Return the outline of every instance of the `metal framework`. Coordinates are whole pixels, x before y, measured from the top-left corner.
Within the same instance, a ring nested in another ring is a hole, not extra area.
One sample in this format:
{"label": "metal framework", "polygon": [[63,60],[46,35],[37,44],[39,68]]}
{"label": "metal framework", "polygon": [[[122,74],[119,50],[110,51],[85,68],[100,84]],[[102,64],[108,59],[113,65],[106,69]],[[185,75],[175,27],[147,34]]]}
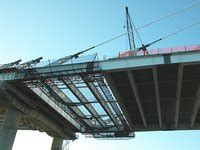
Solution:
{"label": "metal framework", "polygon": [[[101,73],[98,73],[99,65],[95,62],[90,62],[86,64],[76,64],[62,71],[57,71],[59,65],[63,66],[62,63],[52,63],[45,67],[51,71],[47,73],[42,73],[35,68],[32,64],[36,65],[43,58],[39,58],[34,60],[24,63],[18,67],[9,65],[11,71],[15,70],[23,76],[23,78],[18,80],[14,80],[10,82],[10,86],[12,86],[12,83],[18,82],[18,84],[22,83],[52,107],[62,114],[59,114],[66,119],[74,128],[75,126],[75,131],[82,132],[80,133],[90,134],[95,137],[110,137],[110,134],[117,137],[124,136],[129,137],[134,136],[131,134],[133,131],[129,126],[127,121],[111,92],[108,86],[104,77]],[[92,101],[87,98],[87,94],[91,93],[94,97],[96,101]],[[67,96],[70,91],[76,99],[76,100],[72,97]],[[82,93],[83,87],[88,93]],[[97,73],[91,73],[95,70],[97,70]],[[79,85],[85,85],[80,88],[79,89]],[[104,110],[105,114],[102,114],[102,110]],[[19,96],[23,97],[23,93]],[[105,134],[108,131],[109,135]],[[28,100],[32,102],[32,99]]]}
{"label": "metal framework", "polygon": [[[23,113],[25,122],[31,122],[33,128],[48,132],[52,135],[60,136],[63,138],[76,139],[75,133],[78,132],[98,138],[115,138],[122,137],[129,138],[134,137],[134,131],[168,130],[177,129],[200,129],[200,124],[199,106],[200,104],[200,90],[199,79],[200,70],[197,69],[200,65],[199,59],[200,53],[196,51],[192,52],[173,53],[169,55],[155,55],[120,58],[115,58],[102,61],[90,61],[81,63],[65,64],[65,59],[59,60],[42,67],[36,67],[42,58],[38,58],[25,63],[20,64],[20,60],[0,66],[0,97],[6,97],[5,102],[9,102]],[[192,70],[196,69],[197,76]],[[56,133],[51,131],[56,129]],[[190,125],[188,128],[188,121]]]}

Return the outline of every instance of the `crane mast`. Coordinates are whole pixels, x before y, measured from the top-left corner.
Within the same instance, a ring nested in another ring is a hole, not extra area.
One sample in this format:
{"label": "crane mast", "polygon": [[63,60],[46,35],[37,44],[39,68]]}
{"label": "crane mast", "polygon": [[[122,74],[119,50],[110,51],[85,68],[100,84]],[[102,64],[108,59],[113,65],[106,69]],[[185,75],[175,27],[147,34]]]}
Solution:
{"label": "crane mast", "polygon": [[126,5],[125,11],[126,9],[126,26],[128,37],[129,42],[129,46],[130,50],[135,50],[136,49],[135,44],[134,36],[133,31],[133,25],[132,20],[130,16],[128,11],[128,7]]}

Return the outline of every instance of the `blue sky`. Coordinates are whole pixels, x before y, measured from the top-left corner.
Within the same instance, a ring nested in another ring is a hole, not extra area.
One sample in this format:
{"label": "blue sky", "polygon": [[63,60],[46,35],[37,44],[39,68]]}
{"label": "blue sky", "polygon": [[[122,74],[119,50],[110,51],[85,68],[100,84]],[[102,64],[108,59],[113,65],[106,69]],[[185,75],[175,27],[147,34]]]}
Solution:
{"label": "blue sky", "polygon": [[[46,60],[59,58],[79,51],[100,43],[106,40],[119,35],[125,32],[124,26],[125,24],[125,14],[124,7],[127,5],[135,25],[139,27],[156,19],[164,16],[195,3],[199,2],[199,0],[167,0],[169,1],[153,0],[149,1],[145,0],[79,0],[76,1],[72,0],[0,0],[0,64],[9,62],[20,59],[24,61],[33,59],[42,56]],[[131,149],[135,148],[142,149],[161,149],[161,145],[163,149],[197,149],[198,143],[197,139],[200,137],[200,132],[193,131],[185,132],[160,132],[138,133],[135,139],[124,141],[95,141],[82,138],[71,144],[72,149],[81,149],[75,146],[89,146],[96,142],[97,147],[111,150],[114,149]],[[141,37],[145,43],[151,42],[158,38],[162,37],[187,25],[200,20],[200,6],[185,12],[143,29],[139,30]],[[199,44],[200,26],[199,24],[174,36],[155,44],[151,48],[171,47],[175,46]],[[19,132],[15,141],[14,150],[22,150],[31,145],[31,148],[36,149],[34,146],[47,144],[46,150],[51,144],[51,138],[44,134],[37,132]],[[92,50],[86,54],[98,52],[100,59],[105,55],[108,57],[117,55],[121,51],[128,49],[128,41],[126,36]],[[40,144],[27,144],[19,144],[26,139],[33,141],[43,142]],[[136,38],[137,47],[139,43]]]}
{"label": "blue sky", "polygon": [[[97,44],[125,32],[124,26],[125,22],[125,15],[124,6],[129,6],[130,13],[137,27],[141,26],[154,20],[160,17],[162,17],[178,9],[181,9],[199,1],[197,0],[179,0],[167,1],[153,0],[149,1],[139,0],[83,0],[76,1],[72,0],[27,0],[0,0],[0,48],[3,58],[1,58],[0,63],[6,63],[12,60],[16,60],[20,58],[25,61],[42,56],[46,59],[55,59],[81,50]],[[199,7],[196,8],[153,25],[139,31],[142,38],[145,43],[151,42],[184,26],[196,21],[200,20],[199,13]],[[166,47],[179,45],[198,44],[199,42],[199,27],[198,25],[179,34],[154,45],[152,47]],[[91,53],[98,52],[101,57],[101,55],[114,56],[120,51],[127,49],[127,37],[123,37],[91,51]]]}

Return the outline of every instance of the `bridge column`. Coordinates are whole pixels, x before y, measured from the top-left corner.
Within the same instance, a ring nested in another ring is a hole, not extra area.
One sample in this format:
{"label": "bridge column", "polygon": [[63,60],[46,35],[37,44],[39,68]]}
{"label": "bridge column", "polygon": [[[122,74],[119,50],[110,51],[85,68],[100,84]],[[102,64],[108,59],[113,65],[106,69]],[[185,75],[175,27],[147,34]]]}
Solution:
{"label": "bridge column", "polygon": [[14,109],[9,109],[6,114],[4,120],[1,130],[0,143],[0,149],[5,150],[12,150],[12,148],[17,131],[17,129],[19,125],[21,118],[21,114],[18,110]]}
{"label": "bridge column", "polygon": [[54,137],[53,140],[51,150],[62,150],[63,140],[61,137]]}

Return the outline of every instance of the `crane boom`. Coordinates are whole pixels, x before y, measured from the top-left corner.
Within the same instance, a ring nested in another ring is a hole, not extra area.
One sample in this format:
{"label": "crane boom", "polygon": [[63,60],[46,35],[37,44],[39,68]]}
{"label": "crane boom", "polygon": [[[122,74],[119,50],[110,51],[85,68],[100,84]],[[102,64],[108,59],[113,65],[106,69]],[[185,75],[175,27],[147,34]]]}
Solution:
{"label": "crane boom", "polygon": [[128,7],[126,5],[125,11],[126,9],[126,26],[128,37],[129,42],[129,46],[130,50],[134,50],[136,47],[135,48],[135,43],[133,31],[133,27],[131,18],[128,11]]}

